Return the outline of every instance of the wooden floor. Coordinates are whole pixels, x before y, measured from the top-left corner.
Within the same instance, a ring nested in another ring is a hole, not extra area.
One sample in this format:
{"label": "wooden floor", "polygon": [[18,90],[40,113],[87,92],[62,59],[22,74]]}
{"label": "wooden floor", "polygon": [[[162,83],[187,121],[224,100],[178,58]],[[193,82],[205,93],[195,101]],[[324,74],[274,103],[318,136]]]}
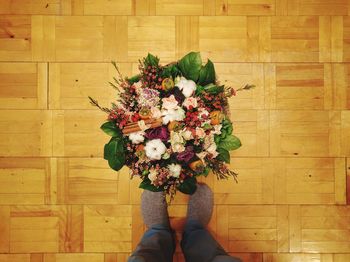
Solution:
{"label": "wooden floor", "polygon": [[[75,0],[0,0],[0,262],[124,262],[144,232],[140,211],[140,192],[137,180],[129,181],[128,170],[124,169],[118,174],[111,171],[102,156],[103,144],[109,139],[98,128],[106,116],[89,105],[88,94],[106,106],[116,95],[107,83],[116,74],[109,62],[116,59],[125,76],[137,72],[137,59],[151,52],[159,56],[163,63],[172,62],[192,50],[200,50],[204,59],[210,58],[214,61],[220,81],[236,87],[248,83],[257,85],[254,91],[241,93],[230,101],[234,131],[242,140],[243,146],[232,155],[231,168],[239,173],[239,182],[217,181],[211,176],[204,180],[215,192],[215,209],[209,228],[226,250],[248,262],[290,262],[301,261],[350,262],[350,204],[350,157],[350,1],[344,0]],[[186,210],[187,197],[179,193],[169,208],[173,224],[180,238]],[[178,247],[174,261],[185,261]]]}

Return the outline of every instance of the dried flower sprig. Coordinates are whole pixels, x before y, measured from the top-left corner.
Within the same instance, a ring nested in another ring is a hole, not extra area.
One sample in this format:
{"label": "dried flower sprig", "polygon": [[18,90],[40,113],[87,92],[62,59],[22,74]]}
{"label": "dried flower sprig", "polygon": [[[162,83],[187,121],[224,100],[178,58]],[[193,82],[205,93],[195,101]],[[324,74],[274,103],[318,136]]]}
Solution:
{"label": "dried flower sprig", "polygon": [[101,107],[98,102],[98,101],[89,96],[88,97],[90,100],[90,104],[92,104],[92,105],[97,107],[102,111],[108,113],[112,112],[111,111],[110,109],[105,107]]}
{"label": "dried flower sprig", "polygon": [[237,184],[238,182],[237,178],[238,174],[231,170],[222,162],[216,159],[210,158],[212,159],[207,159],[208,166],[210,167],[212,171],[216,176],[218,180],[223,179],[228,179],[229,177],[233,177]]}

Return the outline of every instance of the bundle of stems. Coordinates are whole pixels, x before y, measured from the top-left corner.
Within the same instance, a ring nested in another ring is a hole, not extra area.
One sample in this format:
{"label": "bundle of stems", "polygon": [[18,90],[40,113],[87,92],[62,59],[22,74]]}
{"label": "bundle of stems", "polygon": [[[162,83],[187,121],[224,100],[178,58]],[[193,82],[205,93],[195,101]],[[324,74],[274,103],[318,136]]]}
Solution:
{"label": "bundle of stems", "polygon": [[[123,134],[129,134],[134,132],[141,131],[142,130],[138,123],[139,122],[130,122],[132,123],[128,123],[122,130]],[[154,119],[156,118],[151,118],[144,120],[144,124],[150,128],[155,128],[161,126],[162,126],[162,118]]]}

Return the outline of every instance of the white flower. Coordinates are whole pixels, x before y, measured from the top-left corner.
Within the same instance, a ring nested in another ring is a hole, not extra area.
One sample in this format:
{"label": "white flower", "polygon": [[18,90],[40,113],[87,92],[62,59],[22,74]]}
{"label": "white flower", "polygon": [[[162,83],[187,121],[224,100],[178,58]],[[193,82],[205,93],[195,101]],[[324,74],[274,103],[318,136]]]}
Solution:
{"label": "white flower", "polygon": [[203,152],[197,153],[196,154],[198,157],[199,158],[201,159],[204,165],[206,165],[205,162],[206,164],[204,157],[205,159],[205,156],[209,153],[205,151],[201,151]]}
{"label": "white flower", "polygon": [[150,182],[154,182],[157,178],[157,174],[158,176],[157,170],[153,168],[152,167],[149,171],[148,178],[152,181]]}
{"label": "white flower", "polygon": [[204,137],[204,139],[203,148],[206,149],[210,147],[212,143],[213,144],[214,143],[215,145],[214,134],[211,132],[210,134]]}
{"label": "white flower", "polygon": [[164,125],[168,124],[171,121],[182,121],[185,117],[185,112],[182,108],[178,107],[174,108],[176,109],[164,110],[163,108],[162,113],[163,119],[162,117],[163,123]]}
{"label": "white flower", "polygon": [[177,143],[173,145],[172,146],[173,152],[177,152],[179,153],[185,151],[185,146],[183,144]]}
{"label": "white flower", "polygon": [[216,152],[217,147],[215,142],[211,144],[206,150],[207,152],[213,155],[213,158],[215,158],[218,154],[217,150]]}
{"label": "white flower", "polygon": [[134,83],[135,88],[137,89],[142,87],[142,81],[141,80],[139,81],[138,82]]}
{"label": "white flower", "polygon": [[200,118],[202,118],[204,114],[204,116],[209,116],[209,113],[205,108],[202,107],[198,108],[198,114]]}
{"label": "white flower", "polygon": [[217,146],[214,139],[214,135],[212,132],[204,138],[204,140],[203,147],[205,151],[213,155],[214,159],[218,154],[217,150],[216,152]]}
{"label": "white flower", "polygon": [[196,84],[195,82],[191,80],[187,80],[186,78],[182,77],[181,77],[179,81],[176,84],[177,87],[181,90],[185,97],[190,97],[196,89]]}
{"label": "white flower", "polygon": [[196,128],[195,133],[196,131],[196,136],[199,138],[204,138],[206,134],[203,128],[197,127]]}
{"label": "white flower", "polygon": [[185,130],[181,132],[182,137],[186,140],[188,140],[193,139],[193,135],[191,131],[189,130]]}
{"label": "white flower", "polygon": [[181,165],[172,163],[173,164],[169,164],[168,167],[171,175],[176,178],[179,177],[181,170]]}
{"label": "white flower", "polygon": [[145,148],[146,156],[152,160],[160,160],[162,156],[162,154],[166,151],[166,147],[163,142],[159,139],[154,139],[146,142]]}
{"label": "white flower", "polygon": [[182,143],[180,144],[184,143],[184,140],[182,136],[179,132],[171,131],[170,134],[170,142],[171,144]]}
{"label": "white flower", "polygon": [[169,97],[162,98],[162,108],[169,110],[177,108],[178,104],[178,101],[176,100],[174,95],[170,95]]}
{"label": "white flower", "polygon": [[215,125],[213,126],[214,128],[214,130],[210,133],[215,134],[221,134],[221,132],[222,124],[218,124],[220,125]]}
{"label": "white flower", "polygon": [[138,144],[144,141],[144,135],[145,135],[144,131],[136,131],[138,132],[134,132],[129,134],[129,138],[132,142],[134,144]]}
{"label": "white flower", "polygon": [[160,112],[159,108],[156,107],[152,107],[151,110],[152,118],[155,118],[156,119],[161,117],[162,115],[161,110]]}
{"label": "white flower", "polygon": [[185,142],[183,137],[181,133],[180,132],[176,132],[172,131],[170,133],[170,141],[173,152],[183,152],[185,149],[184,142]]}
{"label": "white flower", "polygon": [[198,104],[197,102],[197,98],[193,97],[187,97],[184,101],[182,105],[188,109],[190,108],[191,105],[193,107],[191,108],[196,108]]}

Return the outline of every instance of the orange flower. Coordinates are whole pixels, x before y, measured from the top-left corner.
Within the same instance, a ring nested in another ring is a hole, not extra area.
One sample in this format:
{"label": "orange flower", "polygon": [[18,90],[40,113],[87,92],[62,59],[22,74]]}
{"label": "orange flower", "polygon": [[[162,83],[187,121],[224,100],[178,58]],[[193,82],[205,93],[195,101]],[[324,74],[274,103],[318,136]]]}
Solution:
{"label": "orange flower", "polygon": [[169,122],[168,126],[168,130],[171,131],[173,130],[178,126],[179,122],[177,121],[172,121],[170,122]]}
{"label": "orange flower", "polygon": [[211,112],[210,111],[210,116],[211,122],[209,122],[213,125],[217,125],[221,123],[223,116],[221,111],[220,110],[216,110]]}

